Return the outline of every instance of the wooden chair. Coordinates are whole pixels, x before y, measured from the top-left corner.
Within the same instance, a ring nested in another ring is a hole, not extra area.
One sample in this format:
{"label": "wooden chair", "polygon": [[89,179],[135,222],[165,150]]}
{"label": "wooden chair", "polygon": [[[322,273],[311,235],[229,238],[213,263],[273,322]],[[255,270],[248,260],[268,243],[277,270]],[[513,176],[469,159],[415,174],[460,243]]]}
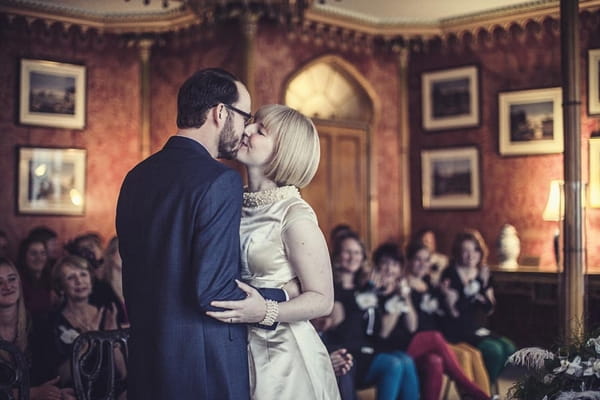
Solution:
{"label": "wooden chair", "polygon": [[74,344],[71,362],[73,378],[76,395],[79,400],[115,400],[119,394],[117,390],[117,383],[115,359],[115,350],[119,349],[126,361],[128,347],[129,329],[118,329],[120,330],[86,332],[78,336]]}
{"label": "wooden chair", "polygon": [[[17,346],[10,342],[0,340],[0,351],[3,355],[0,358],[0,395],[3,399],[16,400],[29,400],[29,392],[30,388],[28,364],[24,355]],[[15,389],[18,394],[15,399]]]}

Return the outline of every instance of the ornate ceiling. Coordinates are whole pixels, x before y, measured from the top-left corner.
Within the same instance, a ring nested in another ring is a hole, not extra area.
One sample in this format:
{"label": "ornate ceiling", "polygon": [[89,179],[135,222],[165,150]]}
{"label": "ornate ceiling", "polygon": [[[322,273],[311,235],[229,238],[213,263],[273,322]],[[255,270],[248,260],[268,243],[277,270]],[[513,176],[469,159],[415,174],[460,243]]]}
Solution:
{"label": "ornate ceiling", "polygon": [[[480,37],[493,35],[496,30],[508,31],[515,26],[522,28],[532,22],[540,25],[549,19],[558,20],[559,0],[488,0],[476,2],[469,0],[227,0],[0,0],[0,11],[11,18],[24,17],[29,22],[40,20],[49,25],[59,22],[67,28],[75,24],[85,31],[91,29],[101,32],[123,34],[161,33],[183,31],[211,23],[217,20],[246,16],[270,18],[289,26],[290,35],[324,42],[348,44],[352,47],[369,48],[377,44],[405,47],[440,39],[445,42],[454,37],[463,38],[468,35],[478,41]],[[580,11],[594,12],[600,8],[600,0],[579,0]]]}

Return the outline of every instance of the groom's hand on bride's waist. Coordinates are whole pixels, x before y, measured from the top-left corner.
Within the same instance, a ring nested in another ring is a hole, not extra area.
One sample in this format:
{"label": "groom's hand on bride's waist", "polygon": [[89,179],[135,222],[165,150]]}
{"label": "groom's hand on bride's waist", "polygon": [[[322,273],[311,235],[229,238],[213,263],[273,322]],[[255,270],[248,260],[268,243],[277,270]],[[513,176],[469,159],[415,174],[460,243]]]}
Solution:
{"label": "groom's hand on bride's waist", "polygon": [[236,280],[238,287],[246,293],[246,298],[239,300],[217,301],[213,301],[209,304],[214,307],[218,307],[224,309],[224,311],[207,311],[206,314],[211,317],[226,323],[257,323],[264,320],[266,313],[266,301],[258,290],[240,281]]}

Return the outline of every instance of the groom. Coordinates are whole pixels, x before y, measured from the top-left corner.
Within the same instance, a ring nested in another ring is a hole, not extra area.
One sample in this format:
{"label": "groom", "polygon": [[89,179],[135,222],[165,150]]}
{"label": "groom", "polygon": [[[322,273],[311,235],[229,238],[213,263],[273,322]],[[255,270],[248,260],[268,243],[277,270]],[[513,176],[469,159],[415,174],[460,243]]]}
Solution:
{"label": "groom", "polygon": [[[131,324],[128,367],[128,400],[178,399],[249,399],[246,325],[240,324],[225,324],[205,315],[212,301],[217,299],[242,300],[242,306],[254,314],[253,322],[263,321],[266,311],[265,301],[258,291],[246,288],[248,294],[239,289],[234,280],[240,277],[239,234],[242,194],[242,183],[238,173],[216,161],[215,157],[234,158],[238,150],[245,124],[250,118],[251,102],[249,93],[243,84],[228,72],[218,69],[207,69],[196,72],[180,88],[178,96],[177,134],[170,138],[163,149],[142,162],[129,172],[122,186],[118,202],[116,224],[123,264],[123,281],[125,300]],[[285,293],[277,288],[260,291],[272,300],[285,301]]]}

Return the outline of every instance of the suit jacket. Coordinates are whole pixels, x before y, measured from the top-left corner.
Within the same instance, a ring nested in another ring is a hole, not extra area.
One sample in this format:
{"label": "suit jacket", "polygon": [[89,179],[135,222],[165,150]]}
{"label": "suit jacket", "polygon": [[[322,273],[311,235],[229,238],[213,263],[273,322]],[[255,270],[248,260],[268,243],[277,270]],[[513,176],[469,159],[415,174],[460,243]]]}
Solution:
{"label": "suit jacket", "polygon": [[[170,138],[164,148],[135,167],[125,178],[118,201],[116,225],[123,265],[123,282],[125,301],[131,325],[128,366],[128,399],[138,400],[167,399],[249,399],[246,325],[224,324],[205,315],[205,311],[211,309],[210,301],[223,299],[236,300],[246,297],[233,281],[240,278],[240,258],[239,229],[242,195],[241,179],[238,173],[213,159],[202,145],[189,138],[175,136]],[[278,301],[285,301],[285,294],[279,290],[266,296]]]}

